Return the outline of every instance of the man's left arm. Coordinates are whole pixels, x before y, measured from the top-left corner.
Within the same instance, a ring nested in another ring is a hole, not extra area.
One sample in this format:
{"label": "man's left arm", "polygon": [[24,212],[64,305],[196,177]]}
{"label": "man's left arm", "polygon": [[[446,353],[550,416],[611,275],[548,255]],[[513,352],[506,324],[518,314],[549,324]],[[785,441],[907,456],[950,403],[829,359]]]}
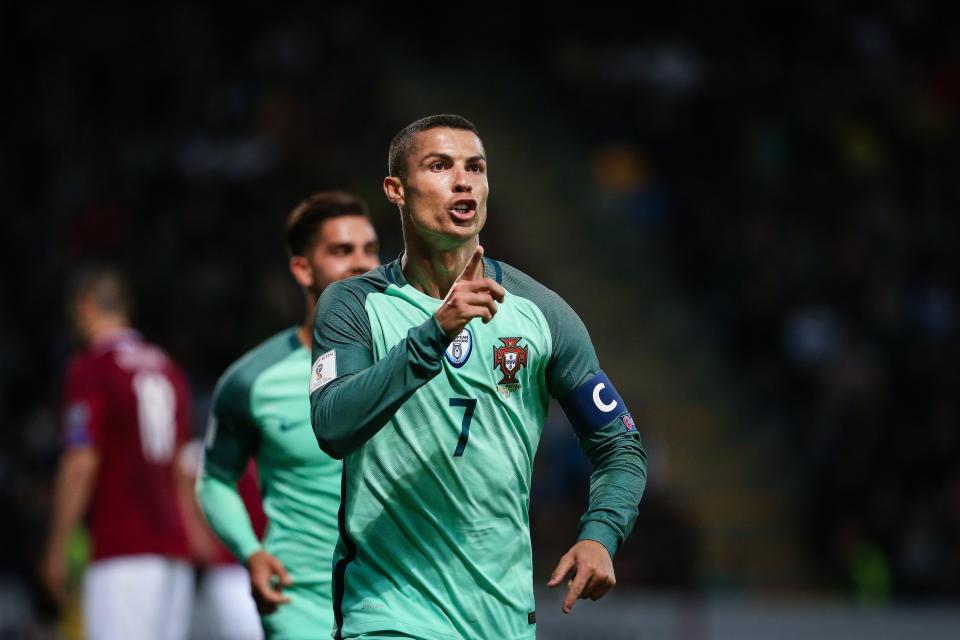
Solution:
{"label": "man's left arm", "polygon": [[64,440],[65,450],[60,460],[55,481],[52,503],[51,524],[41,568],[41,578],[50,595],[61,605],[66,601],[66,578],[67,572],[66,549],[70,536],[85,514],[95,489],[100,463],[99,445],[105,424],[107,398],[100,384],[100,379],[94,372],[75,361],[68,368],[65,393]]}
{"label": "man's left arm", "polygon": [[612,559],[632,529],[646,482],[646,454],[629,410],[612,383],[600,367],[586,328],[570,307],[561,301],[555,312],[554,352],[546,374],[551,395],[558,398],[577,435],[581,447],[592,463],[588,508],[581,519],[577,543],[561,558],[547,586],[556,587],[567,578],[567,592],[561,609],[568,614],[578,598],[599,599],[616,585]]}

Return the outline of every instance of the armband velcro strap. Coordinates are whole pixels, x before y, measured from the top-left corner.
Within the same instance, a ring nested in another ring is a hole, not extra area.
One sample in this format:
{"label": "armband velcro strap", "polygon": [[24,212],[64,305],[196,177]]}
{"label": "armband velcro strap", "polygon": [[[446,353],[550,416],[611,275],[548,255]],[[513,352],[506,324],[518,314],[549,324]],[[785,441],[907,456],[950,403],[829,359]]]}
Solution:
{"label": "armband velcro strap", "polygon": [[603,371],[599,372],[579,386],[565,398],[560,403],[577,434],[587,434],[597,432],[618,418],[627,430],[633,430],[633,421],[623,400]]}

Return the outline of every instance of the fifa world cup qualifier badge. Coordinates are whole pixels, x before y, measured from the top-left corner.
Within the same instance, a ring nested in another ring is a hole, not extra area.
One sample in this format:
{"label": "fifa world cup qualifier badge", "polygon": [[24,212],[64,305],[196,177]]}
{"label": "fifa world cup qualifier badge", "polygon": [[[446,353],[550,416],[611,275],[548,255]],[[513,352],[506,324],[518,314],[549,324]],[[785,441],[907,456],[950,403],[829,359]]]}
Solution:
{"label": "fifa world cup qualifier badge", "polygon": [[527,346],[519,346],[518,342],[524,339],[521,337],[498,338],[504,345],[499,347],[494,346],[494,369],[499,368],[503,377],[498,383],[498,390],[509,392],[517,389],[521,385],[517,377],[521,368],[527,365],[528,355]]}
{"label": "fifa world cup qualifier badge", "polygon": [[336,354],[335,350],[330,350],[316,359],[312,365],[309,392],[312,393],[337,377],[337,371]]}
{"label": "fifa world cup qualifier badge", "polygon": [[445,356],[448,362],[454,367],[459,368],[463,366],[467,361],[472,351],[473,343],[473,336],[469,329],[465,328],[459,335],[455,337],[445,351]]}

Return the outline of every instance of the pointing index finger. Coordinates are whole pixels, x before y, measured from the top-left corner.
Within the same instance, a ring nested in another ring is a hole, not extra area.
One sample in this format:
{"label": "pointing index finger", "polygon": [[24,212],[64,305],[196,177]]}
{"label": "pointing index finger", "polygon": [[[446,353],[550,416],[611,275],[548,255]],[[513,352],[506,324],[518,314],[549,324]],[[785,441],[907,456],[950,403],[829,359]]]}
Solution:
{"label": "pointing index finger", "polygon": [[458,280],[472,281],[481,277],[483,273],[482,258],[484,252],[482,246],[478,245],[470,259],[458,278]]}
{"label": "pointing index finger", "polygon": [[572,609],[576,601],[581,595],[592,573],[578,566],[577,571],[574,577],[570,582],[561,607],[564,613],[569,613]]}

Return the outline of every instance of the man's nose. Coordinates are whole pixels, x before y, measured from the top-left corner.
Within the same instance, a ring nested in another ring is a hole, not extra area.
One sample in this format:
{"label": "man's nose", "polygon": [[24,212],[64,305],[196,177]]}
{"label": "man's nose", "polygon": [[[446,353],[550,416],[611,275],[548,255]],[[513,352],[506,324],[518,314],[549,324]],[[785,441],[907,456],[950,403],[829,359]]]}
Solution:
{"label": "man's nose", "polygon": [[377,257],[368,253],[364,250],[361,249],[353,253],[352,268],[359,273],[365,273],[377,266]]}
{"label": "man's nose", "polygon": [[456,193],[468,193],[472,192],[472,186],[467,173],[461,169],[458,169],[455,175],[454,187],[453,191]]}

